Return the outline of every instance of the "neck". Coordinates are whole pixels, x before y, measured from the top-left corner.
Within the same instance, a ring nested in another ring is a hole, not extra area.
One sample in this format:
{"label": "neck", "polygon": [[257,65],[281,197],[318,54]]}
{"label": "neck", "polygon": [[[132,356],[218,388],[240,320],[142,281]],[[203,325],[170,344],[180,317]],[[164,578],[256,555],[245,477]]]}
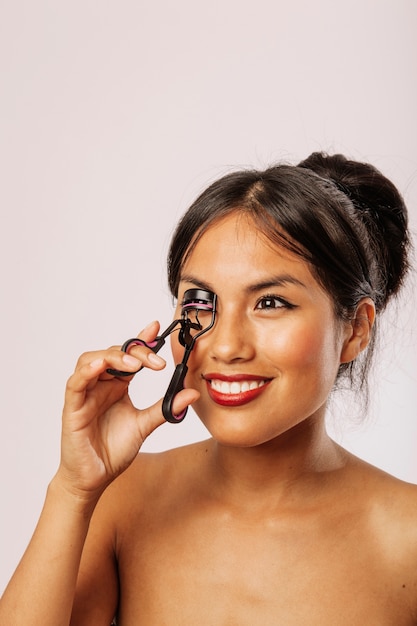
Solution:
{"label": "neck", "polygon": [[328,483],[325,477],[345,465],[345,456],[339,447],[331,440],[326,431],[323,418],[310,418],[273,440],[255,447],[243,448],[228,447],[213,441],[213,470],[217,475],[215,484],[219,485],[217,496],[241,507],[247,501],[252,509],[257,506],[265,507],[281,506],[283,501],[295,503],[296,500],[309,498],[318,488]]}

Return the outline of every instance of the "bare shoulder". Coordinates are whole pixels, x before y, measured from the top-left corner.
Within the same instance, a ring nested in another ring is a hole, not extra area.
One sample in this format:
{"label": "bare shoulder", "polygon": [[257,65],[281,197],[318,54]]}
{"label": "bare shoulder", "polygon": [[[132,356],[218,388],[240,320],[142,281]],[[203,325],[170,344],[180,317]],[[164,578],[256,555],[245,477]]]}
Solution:
{"label": "bare shoulder", "polygon": [[[417,624],[417,486],[403,481],[357,458],[349,453],[344,453],[345,464],[336,483],[337,489],[333,491],[335,517],[343,531],[345,546],[341,559],[346,565],[355,563],[354,554],[358,556],[355,571],[365,588],[383,589],[393,611],[411,617],[410,623]],[[337,524],[329,529],[330,534],[337,528]]]}
{"label": "bare shoulder", "polygon": [[183,478],[185,478],[192,474],[196,480],[199,476],[194,473],[197,467],[203,469],[206,457],[211,444],[211,440],[207,440],[170,449],[162,452],[152,453],[140,453],[130,468],[121,478],[121,482],[133,483],[141,482],[145,488],[149,486],[153,488],[155,484],[162,480],[166,483],[167,479],[171,482],[176,483]]}
{"label": "bare shoulder", "polygon": [[415,565],[417,565],[417,485],[403,481],[380,470],[376,470],[375,478],[374,505],[375,514],[386,527],[386,532],[390,530],[397,536],[397,540],[401,543],[408,542],[408,548],[416,558]]}
{"label": "bare shoulder", "polygon": [[417,511],[417,484],[406,482],[350,454],[348,464],[353,480],[353,484],[362,491],[363,496],[367,498],[370,505],[375,508],[375,511],[385,512],[385,515],[400,522],[401,518],[405,521],[409,516],[413,517],[415,523]]}
{"label": "bare shoulder", "polygon": [[403,481],[349,454],[350,460],[348,464],[350,468],[349,473],[352,478],[352,489],[356,491],[356,498],[352,497],[352,502],[356,500],[360,509],[364,513],[362,517],[375,541],[386,555],[399,563],[405,565],[409,564],[415,574],[414,576],[417,592],[417,485]]}
{"label": "bare shoulder", "polygon": [[128,513],[133,512],[137,515],[140,508],[144,511],[164,504],[168,505],[172,499],[182,497],[188,493],[199,489],[205,473],[204,468],[210,443],[206,440],[196,443],[156,453],[140,453],[132,464],[106,491],[103,497],[103,508],[117,512],[119,519],[121,512]]}

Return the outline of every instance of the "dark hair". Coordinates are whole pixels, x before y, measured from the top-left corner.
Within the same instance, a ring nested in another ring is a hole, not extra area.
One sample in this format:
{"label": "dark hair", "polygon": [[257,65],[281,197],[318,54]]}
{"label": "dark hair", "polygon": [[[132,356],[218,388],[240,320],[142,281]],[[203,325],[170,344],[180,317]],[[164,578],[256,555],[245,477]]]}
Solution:
{"label": "dark hair", "polygon": [[[329,156],[323,153],[314,153],[296,166],[284,164],[271,167],[264,171],[246,170],[228,174],[212,184],[200,195],[181,219],[173,236],[168,257],[168,279],[171,292],[177,297],[182,267],[201,236],[214,222],[233,212],[246,214],[269,240],[298,254],[309,263],[317,279],[333,299],[336,316],[349,320],[361,298],[368,296],[375,302],[377,312],[382,311],[392,296],[398,292],[404,280],[408,267],[409,238],[407,209],[396,187],[372,165],[349,160],[342,155]],[[366,385],[366,374],[369,366],[375,337],[375,332],[365,357],[360,365],[359,386]],[[347,372],[353,384],[355,363],[342,364],[339,373]]]}

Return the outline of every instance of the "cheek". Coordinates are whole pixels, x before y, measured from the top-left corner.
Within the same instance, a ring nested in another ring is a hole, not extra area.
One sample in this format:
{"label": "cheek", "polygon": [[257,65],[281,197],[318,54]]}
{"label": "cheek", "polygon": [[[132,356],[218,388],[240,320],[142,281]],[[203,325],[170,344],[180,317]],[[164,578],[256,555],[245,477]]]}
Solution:
{"label": "cheek", "polygon": [[272,362],[280,369],[291,368],[295,368],[299,370],[308,369],[312,367],[321,368],[334,362],[337,354],[336,343],[334,332],[326,329],[321,323],[316,325],[301,325],[296,328],[288,329],[273,333],[268,337],[264,337],[262,343],[258,346],[268,358]]}
{"label": "cheek", "polygon": [[309,364],[313,359],[315,353],[317,358],[317,342],[315,338],[304,333],[300,332],[295,336],[272,335],[264,344],[259,344],[258,348],[267,356],[268,360],[281,370],[294,367],[298,369]]}

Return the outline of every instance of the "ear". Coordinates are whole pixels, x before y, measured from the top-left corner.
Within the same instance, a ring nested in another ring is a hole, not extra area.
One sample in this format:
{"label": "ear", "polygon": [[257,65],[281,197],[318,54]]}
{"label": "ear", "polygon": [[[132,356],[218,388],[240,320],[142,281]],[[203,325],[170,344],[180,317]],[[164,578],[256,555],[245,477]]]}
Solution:
{"label": "ear", "polygon": [[340,362],[345,363],[353,361],[369,344],[372,334],[372,329],[375,319],[375,303],[369,298],[363,298],[357,306],[355,313],[346,326],[346,334],[341,353]]}

